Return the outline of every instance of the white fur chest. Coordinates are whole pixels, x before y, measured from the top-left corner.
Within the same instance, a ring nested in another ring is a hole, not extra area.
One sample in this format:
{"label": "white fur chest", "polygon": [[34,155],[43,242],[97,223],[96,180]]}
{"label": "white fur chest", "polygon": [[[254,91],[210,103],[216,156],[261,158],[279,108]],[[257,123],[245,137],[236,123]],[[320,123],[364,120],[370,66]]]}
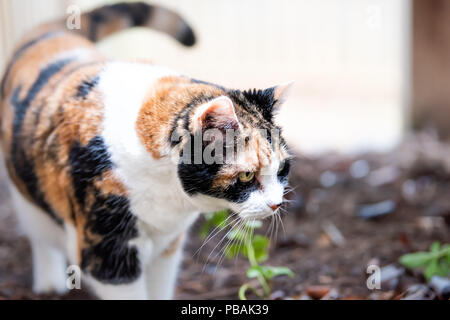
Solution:
{"label": "white fur chest", "polygon": [[177,73],[165,67],[133,63],[122,63],[116,62],[107,65],[100,76],[99,87],[103,95],[105,107],[103,137],[111,155],[111,159],[116,166],[114,171],[123,182],[129,191],[129,198],[132,212],[148,226],[148,233],[166,233],[170,235],[182,232],[190,225],[197,215],[197,210],[185,194],[176,175],[176,164],[172,163],[170,159],[153,159],[141,143],[136,131],[136,121],[145,98],[149,91],[157,80],[166,76],[177,75]]}

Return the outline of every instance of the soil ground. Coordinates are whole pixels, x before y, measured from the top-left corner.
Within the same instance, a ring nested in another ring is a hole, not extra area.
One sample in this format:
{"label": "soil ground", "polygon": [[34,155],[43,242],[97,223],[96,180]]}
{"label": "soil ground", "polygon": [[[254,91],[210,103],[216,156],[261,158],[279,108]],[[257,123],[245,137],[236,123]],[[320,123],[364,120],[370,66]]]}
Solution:
{"label": "soil ground", "polygon": [[[288,266],[295,274],[294,278],[282,277],[274,278],[271,299],[360,299],[437,298],[436,292],[426,286],[421,272],[402,269],[397,260],[402,254],[427,249],[432,242],[450,243],[450,148],[447,144],[439,142],[432,133],[424,132],[412,135],[394,151],[388,154],[368,154],[353,156],[330,154],[314,158],[297,158],[293,167],[290,182],[295,191],[288,194],[289,201],[281,214],[284,228],[280,224],[277,233],[269,231],[270,221],[266,221],[262,233],[272,233],[269,259],[264,264],[276,266]],[[240,285],[247,281],[245,273],[249,263],[243,258],[220,260],[220,245],[215,248],[225,233],[220,233],[205,245],[199,253],[195,254],[204,241],[198,234],[204,220],[200,218],[192,228],[184,252],[184,258],[180,271],[176,295],[177,299],[236,299]],[[31,265],[30,248],[26,237],[18,230],[6,186],[6,176],[2,165],[0,180],[0,299],[93,299],[86,289],[73,291],[65,296],[37,296],[31,292]],[[366,271],[368,265],[379,265],[384,271],[380,290],[368,290],[366,281],[369,275]],[[395,270],[393,277],[389,270]]]}

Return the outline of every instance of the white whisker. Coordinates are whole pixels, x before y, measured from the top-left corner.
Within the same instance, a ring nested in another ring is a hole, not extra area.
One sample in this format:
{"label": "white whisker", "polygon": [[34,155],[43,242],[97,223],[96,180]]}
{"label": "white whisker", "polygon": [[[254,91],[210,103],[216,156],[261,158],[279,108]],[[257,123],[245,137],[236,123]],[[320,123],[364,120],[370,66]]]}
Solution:
{"label": "white whisker", "polygon": [[[237,224],[238,222],[239,224],[239,216],[233,220],[232,223],[233,223],[232,227],[228,231],[221,239],[212,250],[208,256],[205,263],[203,270],[204,271],[206,267],[206,266],[210,260],[212,255],[217,248],[228,236],[232,231]],[[237,220],[237,223],[236,222]]]}
{"label": "white whisker", "polygon": [[[228,227],[232,222],[227,222],[236,214],[230,214],[224,221],[214,228],[203,242],[202,244],[196,251],[193,255],[193,257],[196,255],[198,255],[204,246],[212,239],[216,236],[224,229]],[[227,223],[226,225],[224,224]]]}

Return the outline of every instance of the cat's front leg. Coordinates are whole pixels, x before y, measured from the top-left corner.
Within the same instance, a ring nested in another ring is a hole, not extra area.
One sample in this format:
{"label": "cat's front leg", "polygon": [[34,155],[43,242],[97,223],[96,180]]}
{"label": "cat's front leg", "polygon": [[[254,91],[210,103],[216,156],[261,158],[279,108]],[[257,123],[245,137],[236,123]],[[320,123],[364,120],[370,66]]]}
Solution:
{"label": "cat's front leg", "polygon": [[147,267],[147,282],[148,298],[152,300],[166,300],[173,299],[178,271],[179,265],[182,258],[182,245],[184,241],[184,234],[176,238],[162,254],[154,259]]}
{"label": "cat's front leg", "polygon": [[103,248],[103,244],[110,244],[104,240],[96,245],[97,251],[84,251],[82,264],[85,268],[86,280],[90,287],[99,298],[105,300],[145,300],[149,299],[146,279],[146,267],[152,252],[152,242],[141,238],[137,238],[124,245],[116,243],[118,247],[111,246],[111,248],[103,252],[97,248]]}

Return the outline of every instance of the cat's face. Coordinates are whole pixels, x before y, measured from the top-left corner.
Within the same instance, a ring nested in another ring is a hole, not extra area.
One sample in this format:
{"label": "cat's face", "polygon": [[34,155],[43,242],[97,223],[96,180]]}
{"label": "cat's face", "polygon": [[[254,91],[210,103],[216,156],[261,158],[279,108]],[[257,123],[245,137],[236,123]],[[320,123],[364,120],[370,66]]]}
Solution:
{"label": "cat's face", "polygon": [[273,112],[280,106],[282,97],[288,86],[281,86],[259,91],[229,91],[224,95],[212,99],[195,107],[191,114],[189,125],[189,136],[184,143],[178,168],[178,174],[185,192],[196,201],[202,201],[218,208],[227,208],[239,214],[242,218],[251,219],[265,218],[277,212],[282,203],[290,167],[290,158],[279,128],[273,124]]}

